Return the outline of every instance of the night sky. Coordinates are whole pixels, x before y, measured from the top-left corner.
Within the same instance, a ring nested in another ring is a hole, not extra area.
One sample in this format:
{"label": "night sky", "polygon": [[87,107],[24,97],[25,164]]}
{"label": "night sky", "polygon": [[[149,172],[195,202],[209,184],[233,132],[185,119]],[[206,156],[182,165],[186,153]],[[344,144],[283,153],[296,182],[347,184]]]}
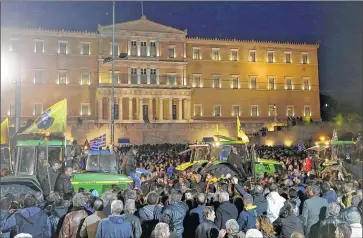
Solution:
{"label": "night sky", "polygon": [[[363,27],[363,2],[144,2],[144,14],[149,20],[180,29],[188,29],[188,36],[247,39],[303,42],[314,43],[321,40],[319,55],[320,86],[322,93],[329,93],[338,99],[353,103],[357,106],[362,107],[362,53],[363,39],[362,35]],[[1,24],[5,26],[28,27],[38,27],[56,29],[84,30],[97,31],[97,24],[105,25],[112,24],[112,2],[43,2],[1,2]],[[141,15],[141,2],[116,2],[116,23],[138,19]]]}

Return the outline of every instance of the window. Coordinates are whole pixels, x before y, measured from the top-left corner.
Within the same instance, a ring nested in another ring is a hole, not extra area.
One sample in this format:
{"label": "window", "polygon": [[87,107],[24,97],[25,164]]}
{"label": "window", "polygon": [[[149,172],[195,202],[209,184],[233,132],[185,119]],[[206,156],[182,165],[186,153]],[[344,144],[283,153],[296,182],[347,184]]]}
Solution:
{"label": "window", "polygon": [[137,56],[137,42],[135,41],[131,41],[131,56],[135,56],[133,57]]}
{"label": "window", "polygon": [[276,89],[275,84],[275,78],[273,77],[269,77],[268,80],[268,89],[272,90]]}
{"label": "window", "polygon": [[274,52],[272,51],[268,51],[267,54],[267,62],[269,63],[273,63],[274,61]]}
{"label": "window", "polygon": [[39,85],[43,84],[43,72],[41,71],[35,71],[34,78],[34,84]]}
{"label": "window", "polygon": [[251,115],[252,117],[256,117],[259,116],[258,107],[257,105],[252,105],[251,108]]}
{"label": "window", "polygon": [[142,68],[140,71],[141,76],[140,81],[141,84],[147,84],[147,70],[146,68]]}
{"label": "window", "polygon": [[304,116],[306,117],[310,117],[311,115],[311,110],[310,106],[304,106]]}
{"label": "window", "polygon": [[175,58],[175,47],[169,47],[168,53],[168,57],[171,58]]}
{"label": "window", "polygon": [[35,40],[35,53],[44,53],[44,41],[42,40]]}
{"label": "window", "polygon": [[232,116],[240,116],[240,106],[238,105],[233,105],[232,108]]}
{"label": "window", "polygon": [[90,73],[82,73],[81,80],[81,85],[90,85]]}
{"label": "window", "polygon": [[141,43],[140,56],[145,57],[147,56],[147,49],[146,42],[142,41]]}
{"label": "window", "polygon": [[214,75],[213,78],[213,87],[216,88],[220,88],[221,86],[221,80],[219,75]]}
{"label": "window", "polygon": [[59,50],[58,48],[59,54],[67,54],[67,47],[68,43],[66,42],[59,42]]}
{"label": "window", "polygon": [[285,52],[285,63],[286,63],[290,64],[291,62],[291,52]]}
{"label": "window", "polygon": [[276,105],[269,105],[269,110],[268,115],[271,116],[277,116],[276,109]]}
{"label": "window", "polygon": [[217,117],[221,116],[221,105],[214,105],[214,116],[219,116]]}
{"label": "window", "polygon": [[[118,44],[114,44],[113,47],[114,55],[115,57],[119,55],[119,45]],[[110,53],[112,54],[110,55],[113,55],[112,49]],[[112,43],[111,44],[112,46]]]}
{"label": "window", "polygon": [[310,86],[310,79],[308,78],[303,78],[303,82],[302,89],[305,90],[310,90],[311,89]]}
{"label": "window", "polygon": [[286,87],[285,85],[286,90],[293,90],[294,89],[293,84],[293,79],[291,78],[286,78]]}
{"label": "window", "polygon": [[150,57],[156,57],[156,42],[150,42]]}
{"label": "window", "polygon": [[294,107],[292,106],[287,106],[287,116],[290,117],[294,117]]}
{"label": "window", "polygon": [[10,104],[9,107],[9,116],[14,116],[15,114],[15,106],[12,104]]}
{"label": "window", "polygon": [[150,84],[156,84],[157,83],[156,80],[156,69],[150,69]]}
{"label": "window", "polygon": [[18,39],[12,39],[11,38],[10,43],[9,51],[13,52],[17,52],[19,50],[20,42]]}
{"label": "window", "polygon": [[88,103],[82,103],[81,106],[81,116],[89,116],[90,114],[90,104]]}
{"label": "window", "polygon": [[303,54],[302,52],[302,64],[308,64],[308,53],[304,52]]}
{"label": "window", "polygon": [[237,76],[232,76],[232,88],[234,89],[238,89],[239,87],[239,77]]}
{"label": "window", "polygon": [[67,83],[67,73],[65,72],[59,72],[58,75],[58,84],[61,85],[66,85]]}
{"label": "window", "polygon": [[193,59],[196,60],[200,60],[201,59],[200,54],[200,48],[193,48]]}
{"label": "window", "polygon": [[250,77],[250,89],[257,89],[257,78],[255,77]]}
{"label": "window", "polygon": [[40,116],[42,114],[43,110],[43,105],[41,104],[36,103],[38,104],[34,104],[34,110],[33,115],[36,116]]}
{"label": "window", "polygon": [[212,49],[212,59],[216,61],[219,61],[220,59],[220,49]]}
{"label": "window", "polygon": [[137,79],[137,69],[135,68],[131,68],[131,84],[138,84]]}
{"label": "window", "polygon": [[238,49],[232,49],[231,52],[231,61],[238,61]]}
{"label": "window", "polygon": [[82,55],[90,55],[90,43],[82,43]]}
{"label": "window", "polygon": [[254,50],[250,50],[249,53],[249,61],[252,62],[256,62],[256,51]]}
{"label": "window", "polygon": [[[114,76],[115,84],[119,83],[119,79],[120,73],[119,71],[114,71]],[[109,79],[110,81],[108,82],[112,83],[112,71],[109,71]]]}
{"label": "window", "polygon": [[176,75],[170,74],[167,75],[168,85],[176,85]]}
{"label": "window", "polygon": [[201,115],[202,117],[202,105],[198,104],[195,104],[194,107],[194,116],[200,117]]}
{"label": "window", "polygon": [[201,76],[199,75],[193,75],[193,81],[192,86],[195,87],[199,88],[202,87]]}

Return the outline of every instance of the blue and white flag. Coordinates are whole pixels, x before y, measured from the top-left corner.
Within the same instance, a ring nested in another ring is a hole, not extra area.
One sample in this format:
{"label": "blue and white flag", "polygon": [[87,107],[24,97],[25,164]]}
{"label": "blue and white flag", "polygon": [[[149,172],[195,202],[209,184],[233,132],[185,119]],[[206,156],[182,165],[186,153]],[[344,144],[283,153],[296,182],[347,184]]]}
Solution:
{"label": "blue and white flag", "polygon": [[305,146],[302,144],[298,144],[298,151],[300,152],[304,150],[305,150]]}
{"label": "blue and white flag", "polygon": [[91,140],[90,141],[89,143],[91,151],[92,150],[99,150],[100,147],[102,147],[106,146],[106,133],[102,135]]}

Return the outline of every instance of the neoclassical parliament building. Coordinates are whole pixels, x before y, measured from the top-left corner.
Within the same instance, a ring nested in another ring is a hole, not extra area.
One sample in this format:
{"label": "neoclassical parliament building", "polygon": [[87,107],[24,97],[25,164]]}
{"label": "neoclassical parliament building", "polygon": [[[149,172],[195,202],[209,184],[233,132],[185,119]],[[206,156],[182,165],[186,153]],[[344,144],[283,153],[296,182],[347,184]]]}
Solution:
{"label": "neoclassical parliament building", "polygon": [[252,124],[261,125],[275,121],[286,121],[287,117],[300,117],[309,116],[314,120],[320,120],[318,61],[317,52],[319,45],[315,44],[229,39],[210,39],[187,36],[187,30],[181,30],[153,22],[144,16],[137,20],[115,24],[115,44],[112,46],[112,25],[106,26],[98,25],[98,32],[84,32],[68,30],[1,28],[1,54],[2,58],[1,83],[1,118],[13,118],[15,113],[15,77],[21,77],[21,92],[22,122],[34,119],[50,106],[64,98],[68,98],[68,123],[81,122],[84,128],[92,129],[87,124],[107,127],[110,121],[111,111],[112,47],[115,53],[114,65],[115,87],[115,123],[120,125],[115,129],[121,131],[124,125],[144,124],[145,119],[152,124],[186,124],[235,122],[236,115],[245,125]]}

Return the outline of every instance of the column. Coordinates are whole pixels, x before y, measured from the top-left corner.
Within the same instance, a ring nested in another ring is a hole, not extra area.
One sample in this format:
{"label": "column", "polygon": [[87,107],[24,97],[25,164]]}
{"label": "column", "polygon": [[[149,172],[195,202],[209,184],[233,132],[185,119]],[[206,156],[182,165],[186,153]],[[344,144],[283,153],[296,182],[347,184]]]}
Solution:
{"label": "column", "polygon": [[127,47],[128,56],[131,56],[131,41],[128,41],[128,49]]}
{"label": "column", "polygon": [[129,97],[129,120],[133,120],[133,115],[132,100],[134,98]]}
{"label": "column", "polygon": [[163,119],[163,98],[160,98],[159,101],[159,120],[162,121]]}
{"label": "column", "polygon": [[159,43],[160,42],[156,42],[156,56],[159,57],[160,56]]}
{"label": "column", "polygon": [[100,99],[98,99],[98,120],[102,120],[102,98]]}
{"label": "column", "polygon": [[183,84],[184,86],[188,85],[187,79],[187,75],[186,66],[184,66],[183,69]]}
{"label": "column", "polygon": [[159,85],[160,84],[159,73],[159,69],[156,69],[156,84]]}
{"label": "column", "polygon": [[138,101],[139,99],[139,120],[143,120],[143,98],[139,98]]}
{"label": "column", "polygon": [[187,120],[191,119],[191,115],[190,100],[188,99],[185,100],[186,106],[186,118]]}
{"label": "column", "polygon": [[140,84],[141,76],[141,69],[139,68],[137,68],[137,84]]}
{"label": "column", "polygon": [[122,121],[123,119],[123,97],[120,97],[119,100],[119,121]]}
{"label": "column", "polygon": [[186,43],[184,43],[184,53],[183,56],[185,60],[186,58]]}
{"label": "column", "polygon": [[146,46],[147,48],[147,56],[150,57],[150,42],[147,42]]}
{"label": "column", "polygon": [[179,109],[178,114],[178,120],[182,120],[184,118],[182,117],[183,115],[182,100],[182,98],[179,98],[178,109]]}
{"label": "column", "polygon": [[170,98],[169,99],[169,120],[173,120],[172,113],[172,100],[174,99]]}
{"label": "column", "polygon": [[129,67],[128,70],[128,76],[127,74],[128,78],[128,84],[131,84],[131,67]]}
{"label": "column", "polygon": [[153,109],[153,98],[150,98],[149,101],[148,112],[150,122],[152,120],[154,120]]}
{"label": "column", "polygon": [[150,84],[150,68],[147,68],[147,84]]}

